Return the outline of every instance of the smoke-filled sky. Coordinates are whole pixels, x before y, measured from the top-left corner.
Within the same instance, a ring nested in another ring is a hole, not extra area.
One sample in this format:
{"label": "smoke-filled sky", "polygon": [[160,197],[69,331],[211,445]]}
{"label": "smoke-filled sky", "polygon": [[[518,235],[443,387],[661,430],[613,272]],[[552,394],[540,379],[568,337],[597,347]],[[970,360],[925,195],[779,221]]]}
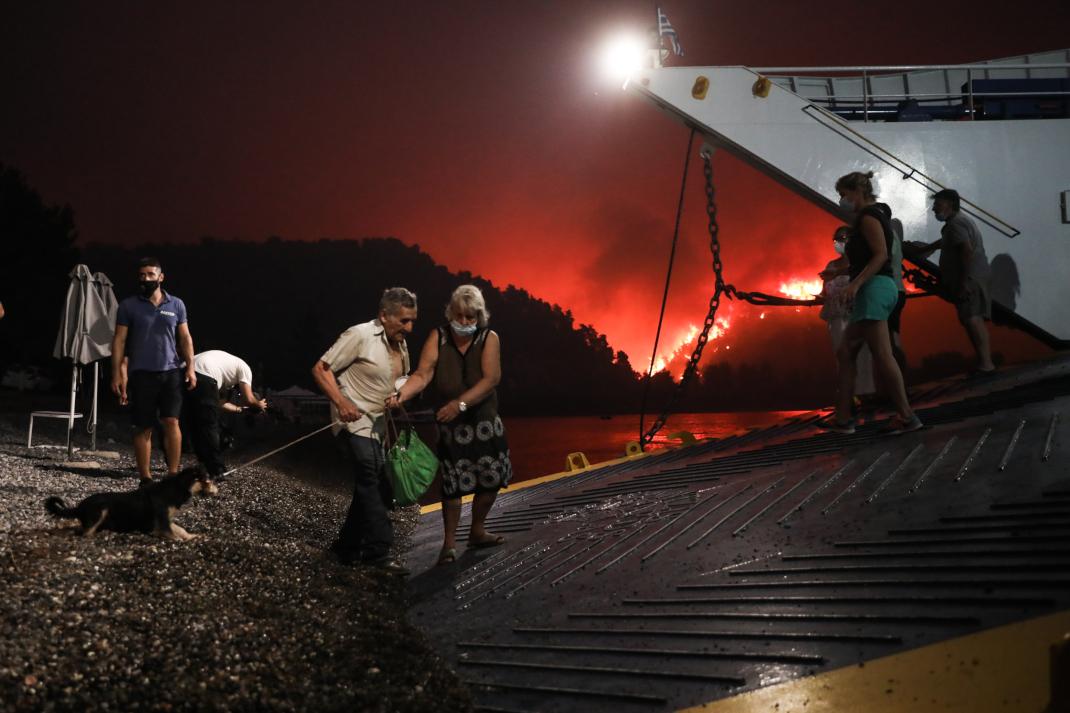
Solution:
{"label": "smoke-filled sky", "polygon": [[[619,29],[646,30],[654,21],[653,1],[560,0],[344,2],[41,2],[9,4],[0,23],[0,161],[21,169],[49,203],[71,203],[83,242],[194,241],[205,235],[239,239],[392,236],[420,246],[448,268],[479,273],[501,286],[513,284],[571,310],[578,321],[592,324],[641,368],[650,357],[688,131],[633,94],[625,93],[597,73],[597,52]],[[1070,47],[1070,10],[1065,0],[1036,0],[1028,4],[981,7],[972,1],[869,3],[853,1],[739,3],[705,0],[667,0],[662,4],[686,49],[682,63],[756,65],[954,63]],[[744,289],[774,291],[783,279],[812,277],[826,262],[833,219],[723,152],[716,159],[726,278]],[[663,341],[671,344],[702,320],[711,287],[700,170],[694,163]],[[905,335],[921,349],[966,348],[949,310],[935,304],[912,309],[917,318]],[[783,344],[751,307],[734,305],[727,344],[768,354]],[[780,331],[821,329],[813,312],[773,319]],[[1030,349],[998,335],[996,347],[1010,353]],[[354,305],[354,321],[366,318],[372,305]],[[173,290],[197,276],[171,274]],[[952,329],[922,329],[924,322],[944,320]]]}

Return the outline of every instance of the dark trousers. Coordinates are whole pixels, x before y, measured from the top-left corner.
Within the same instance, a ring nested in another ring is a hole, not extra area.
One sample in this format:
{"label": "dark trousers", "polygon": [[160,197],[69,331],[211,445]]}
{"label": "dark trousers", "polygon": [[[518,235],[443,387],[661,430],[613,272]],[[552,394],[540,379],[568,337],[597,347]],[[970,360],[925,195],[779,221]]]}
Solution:
{"label": "dark trousers", "polygon": [[352,469],[355,481],[353,498],[344,522],[332,549],[345,559],[366,561],[378,559],[387,555],[393,541],[393,527],[387,512],[393,500],[393,494],[386,476],[384,451],[381,443],[368,437],[357,436],[343,429],[336,437]]}
{"label": "dark trousers", "polygon": [[211,477],[217,477],[225,471],[221,441],[221,411],[218,385],[215,380],[202,374],[197,374],[197,384],[194,390],[187,395],[184,401],[182,423],[184,432],[190,438],[198,461]]}

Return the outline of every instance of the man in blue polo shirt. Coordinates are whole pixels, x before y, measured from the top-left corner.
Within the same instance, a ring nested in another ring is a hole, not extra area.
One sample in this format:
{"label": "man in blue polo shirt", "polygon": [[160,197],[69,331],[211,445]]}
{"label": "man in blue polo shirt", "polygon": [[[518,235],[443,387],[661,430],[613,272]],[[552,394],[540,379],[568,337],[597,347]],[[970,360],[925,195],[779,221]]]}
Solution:
{"label": "man in blue polo shirt", "polygon": [[[139,294],[125,299],[119,304],[112,348],[112,389],[123,405],[130,404],[132,421],[136,429],[133,440],[138,473],[142,484],[151,480],[150,466],[153,429],[158,419],[163,428],[166,461],[169,475],[178,472],[181,456],[181,435],[179,420],[182,407],[183,381],[189,390],[196,387],[193,342],[188,328],[186,308],[182,300],[164,291],[161,286],[164,276],[160,262],[154,258],[143,258],[139,264]],[[124,365],[127,356],[130,363]]]}

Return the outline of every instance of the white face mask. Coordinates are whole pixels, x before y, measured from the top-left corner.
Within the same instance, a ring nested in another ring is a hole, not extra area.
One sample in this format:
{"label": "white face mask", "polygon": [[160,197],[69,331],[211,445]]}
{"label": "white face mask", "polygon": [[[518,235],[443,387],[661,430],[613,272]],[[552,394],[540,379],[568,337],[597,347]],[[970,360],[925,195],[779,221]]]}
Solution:
{"label": "white face mask", "polygon": [[450,326],[453,332],[459,336],[472,336],[477,330],[477,324],[464,325],[454,320],[450,322]]}
{"label": "white face mask", "polygon": [[834,250],[840,255],[845,255],[845,243],[840,241],[834,241]]}

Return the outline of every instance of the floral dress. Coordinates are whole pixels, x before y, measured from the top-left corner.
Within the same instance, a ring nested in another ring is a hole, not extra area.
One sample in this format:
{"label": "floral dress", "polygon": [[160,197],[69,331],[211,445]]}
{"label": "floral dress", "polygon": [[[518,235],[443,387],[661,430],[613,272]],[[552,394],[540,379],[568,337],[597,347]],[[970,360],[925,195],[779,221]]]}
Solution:
{"label": "floral dress", "polygon": [[[507,485],[512,475],[510,455],[502,419],[498,416],[497,391],[493,391],[478,404],[472,404],[453,421],[439,424],[438,454],[442,465],[442,484],[443,496],[450,499],[477,492],[496,491]],[[476,332],[466,352],[462,354],[455,344],[449,326],[441,326],[437,328],[439,354],[431,387],[438,407],[456,398],[482,378],[482,354],[490,329],[483,328]]]}

